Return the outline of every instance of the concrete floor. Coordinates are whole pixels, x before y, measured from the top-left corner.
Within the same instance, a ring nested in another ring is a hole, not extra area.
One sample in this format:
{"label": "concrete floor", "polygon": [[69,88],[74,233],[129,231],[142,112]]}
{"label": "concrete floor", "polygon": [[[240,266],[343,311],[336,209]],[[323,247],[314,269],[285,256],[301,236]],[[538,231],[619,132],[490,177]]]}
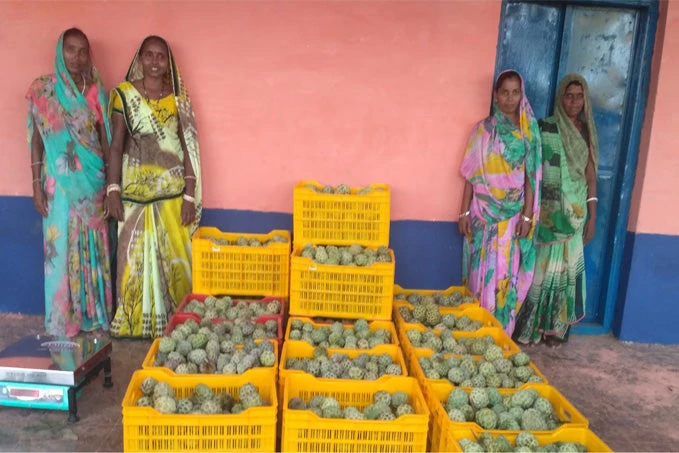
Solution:
{"label": "concrete floor", "polygon": [[[557,388],[590,420],[591,427],[614,451],[679,451],[679,432],[676,428],[679,424],[679,346],[668,346],[621,343],[611,336],[581,337],[572,337],[568,345],[555,350],[541,346],[526,348],[538,367]],[[67,424],[67,413],[0,407],[0,451],[122,451],[122,427],[121,404],[131,373],[140,366],[151,342],[145,341],[114,341],[112,361],[114,388],[102,389],[103,374],[86,387],[78,403],[81,421],[73,425]],[[0,314],[0,349],[27,334],[40,333],[42,329],[42,317]]]}

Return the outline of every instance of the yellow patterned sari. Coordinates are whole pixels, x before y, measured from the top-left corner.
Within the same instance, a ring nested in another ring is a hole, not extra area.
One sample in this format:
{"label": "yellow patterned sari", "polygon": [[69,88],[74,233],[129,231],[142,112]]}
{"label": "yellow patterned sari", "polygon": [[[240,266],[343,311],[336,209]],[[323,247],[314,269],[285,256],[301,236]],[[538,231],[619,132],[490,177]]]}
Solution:
{"label": "yellow patterned sari", "polygon": [[[110,105],[113,112],[124,115],[128,133],[122,160],[121,194],[124,210],[124,221],[118,224],[117,275],[117,311],[110,330],[114,336],[133,337],[148,337],[161,336],[172,313],[191,288],[191,235],[199,221],[201,209],[200,196],[200,163],[193,114],[187,94],[170,53],[174,92],[160,100],[147,100],[137,90],[131,82],[142,77],[136,57],[125,81],[112,92]],[[196,178],[196,222],[190,226],[183,226],[181,222],[182,197],[184,189],[184,151],[181,145],[180,130],[183,136]]]}

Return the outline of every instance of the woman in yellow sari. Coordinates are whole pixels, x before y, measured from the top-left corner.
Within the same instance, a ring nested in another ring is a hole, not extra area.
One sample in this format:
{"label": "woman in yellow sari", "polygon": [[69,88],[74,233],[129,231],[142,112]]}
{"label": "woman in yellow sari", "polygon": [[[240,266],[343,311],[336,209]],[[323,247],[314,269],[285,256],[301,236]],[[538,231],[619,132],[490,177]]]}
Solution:
{"label": "woman in yellow sari", "polygon": [[110,101],[113,132],[110,154],[106,206],[107,214],[118,220],[117,277],[117,311],[111,326],[112,335],[120,337],[153,337],[162,335],[171,314],[191,288],[191,235],[198,224],[201,212],[200,158],[193,112],[190,100],[169,46],[163,38],[149,35],[142,43],[133,60],[125,80],[113,90]]}

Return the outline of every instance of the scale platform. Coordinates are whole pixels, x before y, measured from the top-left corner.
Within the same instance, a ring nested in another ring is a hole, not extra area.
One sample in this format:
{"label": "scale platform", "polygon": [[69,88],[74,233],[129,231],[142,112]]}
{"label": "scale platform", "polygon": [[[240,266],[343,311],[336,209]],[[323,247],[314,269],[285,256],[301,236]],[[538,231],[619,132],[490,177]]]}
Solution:
{"label": "scale platform", "polygon": [[83,387],[104,369],[104,387],[108,388],[112,387],[111,366],[110,354],[113,348],[110,339],[90,338],[79,336],[71,338],[64,338],[45,335],[30,335],[12,344],[0,352],[0,406],[7,406],[69,411],[69,422],[75,423],[79,420],[77,409],[77,397]]}

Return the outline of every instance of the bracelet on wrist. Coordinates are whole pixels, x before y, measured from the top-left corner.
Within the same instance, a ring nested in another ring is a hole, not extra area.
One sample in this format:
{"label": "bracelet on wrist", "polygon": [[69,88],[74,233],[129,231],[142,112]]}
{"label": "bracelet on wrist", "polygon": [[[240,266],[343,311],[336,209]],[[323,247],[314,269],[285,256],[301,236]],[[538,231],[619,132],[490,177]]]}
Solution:
{"label": "bracelet on wrist", "polygon": [[121,192],[121,188],[119,184],[109,184],[107,187],[106,192],[106,196],[110,195],[110,193],[115,192]]}
{"label": "bracelet on wrist", "polygon": [[468,217],[470,214],[470,210],[467,210],[459,214],[459,218],[461,218]]}
{"label": "bracelet on wrist", "polygon": [[592,201],[594,201],[596,203],[598,202],[598,198],[596,197],[591,197],[586,200],[587,204],[588,203]]}
{"label": "bracelet on wrist", "polygon": [[190,203],[195,204],[196,201],[195,198],[187,194],[184,194],[182,199]]}

